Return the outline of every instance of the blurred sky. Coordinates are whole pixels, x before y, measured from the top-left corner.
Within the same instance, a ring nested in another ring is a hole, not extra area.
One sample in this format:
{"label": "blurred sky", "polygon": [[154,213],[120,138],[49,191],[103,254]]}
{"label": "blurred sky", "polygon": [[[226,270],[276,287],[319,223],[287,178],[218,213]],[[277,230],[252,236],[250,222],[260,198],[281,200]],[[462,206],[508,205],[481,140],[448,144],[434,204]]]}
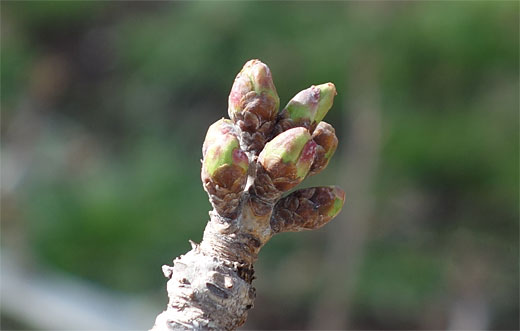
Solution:
{"label": "blurred sky", "polygon": [[[306,181],[303,186],[339,184],[347,193],[347,204],[337,219],[319,231],[285,234],[273,238],[261,253],[256,269],[257,301],[243,329],[519,329],[519,208],[519,117],[519,5],[516,1],[342,2],[193,2],[1,1],[1,170],[2,324],[9,329],[31,329],[43,326],[35,316],[16,313],[17,302],[37,290],[26,290],[24,295],[6,295],[8,275],[29,275],[19,287],[52,289],[41,277],[73,280],[70,287],[51,290],[59,297],[72,298],[71,291],[94,298],[87,310],[103,299],[110,303],[95,316],[105,317],[111,328],[126,328],[115,316],[126,315],[122,302],[140,302],[128,309],[159,312],[166,302],[165,283],[160,267],[189,249],[188,239],[200,242],[210,205],[200,183],[201,145],[208,125],[227,115],[227,96],[236,74],[247,60],[257,57],[270,66],[282,106],[299,91],[317,83],[334,82],[338,90],[335,104],[325,120],[334,126],[341,145],[326,171]],[[86,328],[80,322],[67,328]],[[51,310],[53,301],[42,301]]]}

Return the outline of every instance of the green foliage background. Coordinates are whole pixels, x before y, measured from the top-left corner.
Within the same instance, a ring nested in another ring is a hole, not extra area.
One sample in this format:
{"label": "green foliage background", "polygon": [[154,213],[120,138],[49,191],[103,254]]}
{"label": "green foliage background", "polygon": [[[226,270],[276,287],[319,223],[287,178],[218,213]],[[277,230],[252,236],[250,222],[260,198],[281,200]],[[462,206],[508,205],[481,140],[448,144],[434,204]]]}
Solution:
{"label": "green foliage background", "polygon": [[[2,196],[2,245],[12,242],[12,233],[22,233],[21,244],[38,263],[46,264],[110,288],[154,297],[161,305],[165,302],[164,281],[159,267],[189,249],[188,239],[200,241],[210,207],[199,178],[202,139],[208,126],[227,113],[227,95],[236,74],[248,59],[259,58],[270,66],[283,105],[302,88],[332,80],[339,94],[326,120],[335,126],[342,145],[348,135],[348,96],[354,82],[348,77],[359,58],[378,58],[382,144],[372,190],[376,208],[370,223],[366,247],[349,305],[352,329],[394,328],[398,329],[443,328],[447,322],[451,301],[457,294],[450,281],[452,265],[472,261],[485,270],[482,291],[490,304],[490,329],[518,329],[518,142],[519,7],[517,2],[153,2],[43,2],[2,2],[1,44],[2,182],[11,189]],[[317,294],[324,286],[310,266],[322,259],[330,228],[311,233],[283,235],[269,243],[262,253],[257,271],[259,299],[246,328],[305,328]],[[336,159],[313,184],[332,184],[342,177],[346,166]],[[12,162],[20,173],[14,182],[7,164]],[[424,320],[429,313],[435,322]]]}

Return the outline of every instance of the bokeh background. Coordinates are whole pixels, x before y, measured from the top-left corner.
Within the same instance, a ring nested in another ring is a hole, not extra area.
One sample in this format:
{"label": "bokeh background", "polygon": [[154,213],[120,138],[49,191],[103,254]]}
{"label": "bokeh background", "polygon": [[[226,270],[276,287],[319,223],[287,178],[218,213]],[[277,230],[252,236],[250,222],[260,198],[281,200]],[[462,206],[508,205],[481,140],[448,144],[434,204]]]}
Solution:
{"label": "bokeh background", "polygon": [[257,300],[244,329],[518,329],[519,297],[519,78],[519,2],[144,2],[1,2],[1,207],[2,291],[1,320],[3,329],[141,329],[152,326],[155,315],[164,308],[167,300],[161,266],[189,250],[188,238],[200,242],[210,207],[199,177],[202,142],[208,125],[227,114],[227,96],[235,76],[246,61],[257,57],[269,65],[283,105],[299,91],[313,84],[334,81],[339,93],[326,120],[334,125],[341,144],[328,169],[302,186],[340,184],[347,193],[347,204],[338,218],[319,231],[278,235],[262,251],[256,269]]}

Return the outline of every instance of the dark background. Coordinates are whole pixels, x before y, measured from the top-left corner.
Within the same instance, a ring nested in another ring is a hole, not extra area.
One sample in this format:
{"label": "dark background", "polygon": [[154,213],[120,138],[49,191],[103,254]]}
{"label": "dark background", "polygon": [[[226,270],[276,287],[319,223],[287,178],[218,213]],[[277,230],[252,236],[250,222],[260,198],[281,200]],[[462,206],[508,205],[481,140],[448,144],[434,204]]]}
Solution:
{"label": "dark background", "polygon": [[[269,65],[283,106],[299,91],[312,85],[332,81],[338,89],[335,104],[325,120],[334,125],[341,145],[327,170],[302,185],[341,185],[348,194],[343,212],[329,226],[314,232],[283,234],[272,239],[262,252],[256,268],[257,301],[243,329],[519,329],[518,133],[519,7],[517,2],[198,2],[1,2],[1,19],[2,329],[94,328],[93,324],[82,324],[81,317],[92,309],[109,323],[125,303],[136,301],[144,316],[133,327],[152,327],[154,315],[164,308],[167,300],[161,266],[189,250],[188,238],[200,242],[210,207],[199,180],[201,147],[207,126],[227,114],[227,96],[235,76],[247,59],[258,58]],[[37,316],[43,310],[72,318],[72,324]],[[39,295],[33,287],[52,293],[53,301]],[[80,300],[70,299],[79,285],[84,291]],[[87,298],[92,291],[102,295],[90,302]],[[71,305],[55,306],[64,298],[69,298]],[[102,299],[112,303],[100,309]],[[84,310],[72,310],[81,301]],[[122,322],[116,322],[114,328],[126,328]],[[40,309],[30,308],[35,301]]]}

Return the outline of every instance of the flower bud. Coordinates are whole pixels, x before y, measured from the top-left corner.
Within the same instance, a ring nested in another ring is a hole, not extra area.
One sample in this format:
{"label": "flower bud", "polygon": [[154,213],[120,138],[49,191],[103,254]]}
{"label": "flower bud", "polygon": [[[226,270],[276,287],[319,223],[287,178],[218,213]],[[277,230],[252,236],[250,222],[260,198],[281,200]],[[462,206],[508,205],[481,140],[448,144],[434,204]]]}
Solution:
{"label": "flower bud", "polygon": [[208,146],[213,145],[215,141],[219,139],[223,136],[227,134],[231,134],[235,135],[234,130],[233,122],[231,120],[222,118],[213,124],[209,127],[204,141],[203,146],[202,152],[205,157]]}
{"label": "flower bud", "polygon": [[250,112],[256,115],[258,119],[266,121],[274,119],[279,107],[279,99],[272,78],[271,73],[267,65],[258,60],[250,60],[244,66],[240,72],[236,77],[229,96],[229,105],[228,112],[231,119],[235,120],[237,114],[244,112]]}
{"label": "flower bud", "polygon": [[281,112],[279,122],[276,129],[276,132],[281,132],[293,127],[300,126],[306,127],[312,132],[314,128],[325,116],[332,106],[334,97],[337,93],[334,84],[330,83],[326,83],[308,88],[300,92],[292,98],[286,106]]}
{"label": "flower bud", "polygon": [[274,232],[295,231],[299,231],[307,229],[316,229],[321,227],[339,214],[345,201],[345,192],[338,187],[334,186],[328,187],[320,187],[303,189],[294,192],[279,201],[275,206],[271,220],[271,227]]}
{"label": "flower bud", "polygon": [[316,86],[320,89],[320,94],[316,113],[313,122],[316,124],[323,120],[325,116],[332,107],[334,98],[337,94],[337,92],[334,84],[329,82],[330,83],[323,84]]}
{"label": "flower bud", "polygon": [[337,216],[341,210],[345,201],[345,192],[340,188],[336,186],[329,187],[325,187],[317,188],[315,193],[311,199],[318,207],[319,213],[325,218],[327,223],[331,219]]}
{"label": "flower bud", "polygon": [[204,189],[208,192],[212,204],[219,214],[226,217],[231,217],[237,208],[246,183],[249,161],[245,152],[240,149],[238,139],[233,135],[228,133],[220,136],[210,136],[211,144],[205,144],[203,164],[201,173]]}
{"label": "flower bud", "polygon": [[276,188],[280,191],[286,191],[300,183],[306,176],[314,160],[316,149],[316,143],[312,140],[309,131],[302,127],[298,127],[285,131],[266,144],[258,159],[263,168],[268,174]]}
{"label": "flower bud", "polygon": [[229,96],[229,103],[228,112],[230,117],[233,121],[241,130],[241,141],[246,147],[246,151],[256,155],[261,151],[265,143],[272,133],[279,107],[279,98],[272,80],[271,74],[269,68],[265,64],[258,60],[251,60],[246,63],[241,71],[237,76],[235,80]]}
{"label": "flower bud", "polygon": [[335,134],[334,128],[329,124],[325,122],[320,122],[313,133],[312,138],[317,144],[316,155],[315,159],[311,167],[309,174],[314,175],[322,171],[328,164],[333,155],[336,150],[338,144],[338,140]]}
{"label": "flower bud", "polygon": [[231,134],[227,134],[222,136],[207,148],[203,163],[203,171],[214,181],[220,186],[230,189],[234,182],[242,177],[247,173],[249,162],[246,154],[240,149],[238,139]]}

